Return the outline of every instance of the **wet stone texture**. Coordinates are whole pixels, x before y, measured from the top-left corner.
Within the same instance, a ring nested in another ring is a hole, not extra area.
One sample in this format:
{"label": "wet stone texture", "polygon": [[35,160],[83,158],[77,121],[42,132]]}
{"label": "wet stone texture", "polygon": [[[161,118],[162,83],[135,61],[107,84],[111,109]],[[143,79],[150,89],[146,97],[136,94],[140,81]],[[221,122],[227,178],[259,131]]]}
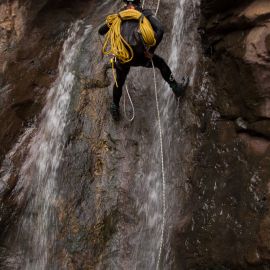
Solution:
{"label": "wet stone texture", "polygon": [[[0,1],[0,121],[1,125],[0,132],[0,160],[1,164],[0,175],[0,236],[1,240],[0,269],[18,269],[24,255],[13,252],[13,248],[17,246],[15,233],[17,220],[23,213],[24,205],[19,204],[18,199],[13,192],[19,178],[20,167],[25,160],[28,149],[28,144],[31,138],[35,135],[36,129],[40,121],[39,116],[44,105],[48,91],[57,77],[58,64],[63,44],[68,35],[70,25],[80,19],[88,16],[90,10],[96,10],[94,1],[48,1],[24,1]],[[79,143],[77,149],[83,149],[83,143]]]}
{"label": "wet stone texture", "polygon": [[[100,52],[101,45],[96,32],[105,14],[117,10],[120,5],[115,1],[13,1],[0,2],[0,158],[1,164],[0,177],[0,269],[19,269],[24,254],[14,252],[17,246],[15,233],[17,218],[24,214],[24,206],[17,204],[16,194],[11,193],[18,182],[18,174],[27,149],[28,142],[35,132],[40,112],[44,106],[46,93],[57,76],[57,68],[62,47],[70,24],[80,18],[84,18],[83,27],[93,27],[80,49],[78,62],[74,70],[76,85],[70,104],[69,119],[65,132],[67,138],[57,179],[57,193],[55,205],[57,216],[56,242],[51,250],[47,269],[133,269],[136,261],[136,269],[155,269],[155,260],[151,256],[151,249],[157,250],[161,232],[154,231],[156,227],[145,229],[148,217],[143,211],[150,208],[146,197],[154,184],[145,177],[161,180],[159,176],[160,167],[152,154],[158,147],[156,132],[156,119],[151,70],[134,69],[129,77],[129,83],[136,110],[136,118],[132,124],[124,120],[117,124],[111,120],[108,109],[110,103],[113,80],[106,60],[102,58]],[[184,28],[188,42],[181,44],[181,54],[185,54],[181,72],[189,72],[194,68],[193,84],[179,108],[170,95],[160,95],[165,139],[168,206],[162,269],[205,270],[238,270],[243,269],[270,270],[270,169],[269,142],[270,93],[269,62],[270,40],[270,4],[268,0],[239,1],[201,0],[201,23],[196,28],[194,44],[190,44],[192,32],[187,24]],[[176,1],[164,0],[161,4],[160,18],[164,21],[166,33],[159,52],[167,60],[171,54],[173,17]],[[194,15],[194,22],[198,20],[193,11],[199,7],[189,1],[184,16],[186,22]],[[189,66],[189,49],[196,46],[197,68]],[[165,88],[158,74],[158,87]],[[26,129],[30,129],[25,137],[19,137]],[[154,246],[145,245],[153,238]],[[155,7],[155,1],[149,1],[150,6]],[[4,175],[8,175],[8,180],[2,181]],[[157,195],[151,192],[152,200]]]}
{"label": "wet stone texture", "polygon": [[190,219],[189,225],[176,232],[178,236],[176,247],[179,251],[179,264],[185,269],[222,269],[226,270],[243,269],[270,269],[269,214],[270,145],[268,129],[270,125],[269,110],[270,85],[269,68],[270,2],[266,0],[242,1],[216,1],[204,0],[201,5],[202,19],[199,31],[202,37],[203,61],[204,69],[207,73],[208,104],[197,104],[202,112],[200,145],[194,160],[194,169],[192,179],[192,207],[186,207],[186,214]]}
{"label": "wet stone texture", "polygon": [[67,37],[67,33],[70,23],[84,15],[84,9],[91,7],[91,1],[77,1],[76,5],[70,1],[49,1],[45,0],[37,1],[24,1],[9,0],[0,2],[0,84],[1,90],[0,109],[1,107],[0,118],[1,125],[0,138],[1,142],[0,155],[1,162],[5,155],[10,149],[12,144],[18,137],[24,128],[31,127],[34,123],[34,118],[38,115],[44,104],[44,99],[48,89],[56,77],[58,61],[64,39]]}

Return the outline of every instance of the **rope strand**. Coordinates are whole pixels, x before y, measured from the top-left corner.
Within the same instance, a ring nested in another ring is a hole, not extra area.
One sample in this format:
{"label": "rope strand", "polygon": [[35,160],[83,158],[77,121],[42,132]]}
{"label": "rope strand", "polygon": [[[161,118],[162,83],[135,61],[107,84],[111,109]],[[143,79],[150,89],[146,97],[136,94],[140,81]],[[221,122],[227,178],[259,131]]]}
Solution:
{"label": "rope strand", "polygon": [[[159,12],[160,4],[161,0],[158,0],[157,8],[156,9],[155,16],[157,16],[158,10]],[[143,10],[145,5],[145,0],[143,0],[142,7]]]}
{"label": "rope strand", "polygon": [[126,89],[126,91],[131,105],[132,109],[132,117],[130,118],[128,118],[126,110],[126,102],[125,93],[124,96],[124,111],[125,117],[127,121],[132,122],[134,120],[135,116],[135,110],[130,94],[127,86],[125,87]]}
{"label": "rope strand", "polygon": [[145,4],[145,0],[143,0],[142,7],[143,10]]}
{"label": "rope strand", "polygon": [[156,17],[159,10],[160,4],[160,0],[158,0],[157,8],[155,14]]}
{"label": "rope strand", "polygon": [[[158,97],[157,88],[157,82],[155,68],[154,64],[151,58],[152,68],[153,68],[154,82],[155,95],[157,115],[159,131],[160,148],[161,160],[162,183],[162,217],[161,234],[160,245],[158,253],[158,257],[157,261],[156,270],[159,270],[160,266],[161,258],[164,242],[165,223],[166,211],[166,184],[165,177],[164,156],[162,130],[160,112]],[[135,111],[133,103],[127,85],[126,87],[126,91],[130,102],[132,107],[132,118],[128,118],[126,110],[126,105],[125,94],[124,97],[124,111],[127,121],[132,122],[135,117]],[[129,52],[123,52],[123,48],[121,43],[120,49],[123,63],[130,61]],[[109,54],[113,52],[110,50],[106,51],[109,35],[108,36],[103,48],[103,54]],[[159,10],[161,0],[158,0],[157,9],[156,7],[155,17]],[[131,60],[133,57],[133,52],[134,51],[130,50],[131,56]],[[144,8],[145,0],[143,0],[142,8]],[[122,39],[123,43],[126,44],[126,42]],[[115,28],[119,29],[119,25]]]}
{"label": "rope strand", "polygon": [[160,265],[162,251],[163,247],[164,237],[165,225],[166,205],[166,186],[165,177],[164,158],[163,143],[162,134],[162,130],[160,112],[158,97],[157,88],[157,84],[155,68],[154,64],[152,59],[151,58],[152,68],[153,66],[154,84],[155,92],[156,106],[158,122],[159,130],[160,147],[161,157],[161,161],[162,181],[162,202],[163,208],[161,233],[161,237],[159,250],[157,263],[156,270],[158,270]]}

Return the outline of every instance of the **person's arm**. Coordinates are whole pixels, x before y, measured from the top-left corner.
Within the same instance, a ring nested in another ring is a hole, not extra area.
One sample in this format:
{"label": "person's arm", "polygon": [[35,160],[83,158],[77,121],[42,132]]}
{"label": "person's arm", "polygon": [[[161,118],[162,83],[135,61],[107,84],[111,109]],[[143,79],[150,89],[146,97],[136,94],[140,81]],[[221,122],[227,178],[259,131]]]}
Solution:
{"label": "person's arm", "polygon": [[152,11],[148,9],[144,9],[142,13],[150,22],[156,35],[156,42],[155,49],[158,46],[161,41],[163,37],[164,31],[163,25],[161,23],[157,18],[152,12]]}
{"label": "person's arm", "polygon": [[105,35],[109,30],[109,28],[107,24],[105,24],[101,26],[98,31],[99,35]]}

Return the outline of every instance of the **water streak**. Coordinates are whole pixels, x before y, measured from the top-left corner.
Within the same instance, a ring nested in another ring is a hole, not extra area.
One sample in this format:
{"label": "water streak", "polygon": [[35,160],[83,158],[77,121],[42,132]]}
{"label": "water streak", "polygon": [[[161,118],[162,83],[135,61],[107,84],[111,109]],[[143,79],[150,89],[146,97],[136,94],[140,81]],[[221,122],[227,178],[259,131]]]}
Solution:
{"label": "water streak", "polygon": [[[151,160],[146,163],[148,168],[143,178],[143,184],[145,196],[144,202],[138,200],[139,216],[146,221],[141,224],[139,243],[136,250],[136,264],[135,269],[155,269],[158,258],[158,253],[162,231],[162,183],[160,167],[161,162],[158,135],[158,126],[156,122],[154,129],[157,131],[152,145],[149,145],[146,155],[142,157],[142,162],[139,166],[145,167],[145,162],[148,158],[149,153],[151,153]],[[181,204],[175,193],[175,188],[182,180],[180,164],[175,162],[181,157],[182,146],[179,139],[180,135],[181,127],[180,119],[176,117],[176,104],[170,89],[164,82],[159,85],[159,95],[163,135],[164,141],[166,180],[166,194],[167,200],[166,217],[165,238],[162,264],[160,269],[171,269],[174,264],[174,259],[171,253],[170,242],[169,238],[171,225],[177,220],[176,216],[171,215],[171,208],[180,213]],[[193,13],[197,4],[198,0],[181,0],[175,2],[175,11],[173,23],[171,47],[169,57],[169,64],[177,79],[185,74],[190,75],[192,82],[196,71],[197,55],[197,50],[195,41],[196,35],[194,25],[192,25],[194,18]]]}
{"label": "water streak", "polygon": [[57,229],[56,215],[54,208],[57,202],[57,175],[62,156],[64,146],[66,139],[64,133],[68,120],[68,113],[71,100],[71,94],[77,79],[75,75],[74,69],[77,57],[82,43],[92,28],[88,28],[81,34],[82,22],[78,22],[73,25],[69,31],[69,36],[63,46],[63,50],[58,69],[59,74],[57,79],[48,93],[45,106],[40,116],[40,123],[36,132],[29,145],[29,151],[19,175],[20,179],[14,192],[19,194],[19,200],[27,203],[20,224],[20,228],[18,234],[18,238],[23,240],[24,246],[25,260],[24,265],[24,269],[33,270],[56,269],[53,263],[49,263],[50,252],[52,252],[56,241],[55,236]]}

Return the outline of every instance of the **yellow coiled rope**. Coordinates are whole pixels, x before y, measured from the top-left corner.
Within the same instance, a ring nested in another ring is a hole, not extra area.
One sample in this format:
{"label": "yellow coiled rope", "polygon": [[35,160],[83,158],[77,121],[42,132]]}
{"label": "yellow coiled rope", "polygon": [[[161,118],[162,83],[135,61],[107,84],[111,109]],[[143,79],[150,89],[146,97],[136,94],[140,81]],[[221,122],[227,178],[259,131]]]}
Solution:
{"label": "yellow coiled rope", "polygon": [[139,20],[139,30],[143,38],[145,44],[148,48],[156,45],[155,33],[148,19],[140,12],[136,10],[132,9],[129,9],[122,11],[118,14],[113,14],[108,16],[106,20],[108,27],[110,28],[106,35],[103,47],[103,55],[112,55],[118,59],[121,63],[125,63],[129,62],[133,59],[134,55],[132,47],[128,43],[121,35],[121,25],[122,21],[129,20]]}

